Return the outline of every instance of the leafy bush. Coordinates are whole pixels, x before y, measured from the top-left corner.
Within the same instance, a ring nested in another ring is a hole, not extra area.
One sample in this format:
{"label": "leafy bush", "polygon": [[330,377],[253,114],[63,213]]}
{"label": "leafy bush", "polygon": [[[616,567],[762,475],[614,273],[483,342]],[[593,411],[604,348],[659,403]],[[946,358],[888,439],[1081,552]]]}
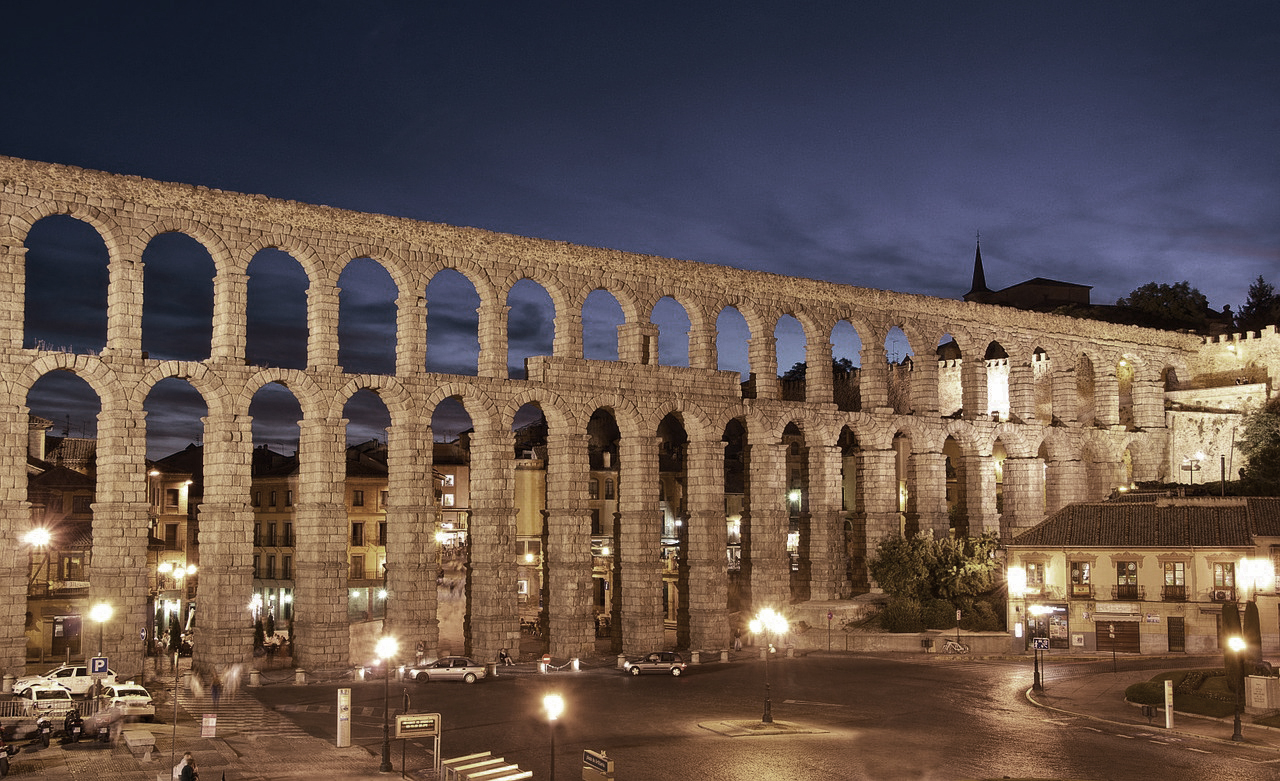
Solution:
{"label": "leafy bush", "polygon": [[1164,703],[1164,689],[1163,682],[1157,681],[1145,681],[1130,685],[1125,691],[1125,699],[1130,702],[1145,705],[1160,705]]}
{"label": "leafy bush", "polygon": [[879,614],[880,627],[883,631],[895,633],[905,633],[918,632],[925,629],[923,610],[919,602],[910,598],[893,598]]}
{"label": "leafy bush", "polygon": [[922,612],[922,619],[926,627],[930,629],[950,629],[955,627],[955,606],[948,600],[936,598],[927,603]]}

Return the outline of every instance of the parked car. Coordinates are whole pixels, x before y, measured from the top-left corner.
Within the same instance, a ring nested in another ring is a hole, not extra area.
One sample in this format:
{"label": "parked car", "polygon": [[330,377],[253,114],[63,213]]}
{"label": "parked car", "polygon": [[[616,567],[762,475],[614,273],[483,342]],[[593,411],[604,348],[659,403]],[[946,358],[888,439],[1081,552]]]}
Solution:
{"label": "parked car", "polygon": [[24,712],[30,716],[48,715],[52,718],[62,719],[66,711],[73,709],[74,705],[70,690],[57,684],[36,684],[27,686],[18,696],[18,700],[24,703]]}
{"label": "parked car", "polygon": [[[75,695],[86,696],[93,682],[93,677],[89,674],[87,664],[64,664],[45,673],[23,676],[15,681],[13,691],[20,694],[30,687],[35,685],[55,683],[65,687]],[[116,673],[109,669],[102,678],[103,685],[115,684],[116,680]]]}
{"label": "parked car", "polygon": [[144,687],[132,682],[107,686],[99,698],[102,711],[109,711],[113,714],[127,719],[137,717],[147,722],[154,720],[155,708],[151,695]]}
{"label": "parked car", "polygon": [[650,653],[640,658],[624,662],[624,670],[632,675],[639,675],[643,673],[661,673],[676,676],[683,674],[687,666],[679,653],[663,651]]}
{"label": "parked car", "polygon": [[406,674],[415,681],[460,680],[470,684],[486,677],[486,666],[469,658],[454,656],[440,658],[435,661],[422,664],[409,669]]}

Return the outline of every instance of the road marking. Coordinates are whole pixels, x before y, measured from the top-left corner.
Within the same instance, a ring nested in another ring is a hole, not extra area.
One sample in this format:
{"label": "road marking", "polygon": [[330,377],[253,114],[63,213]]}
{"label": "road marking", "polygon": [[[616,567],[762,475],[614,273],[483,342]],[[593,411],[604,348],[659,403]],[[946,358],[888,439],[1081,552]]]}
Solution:
{"label": "road marking", "polygon": [[1186,747],[1191,751],[1199,753],[1207,754],[1214,753],[1209,751],[1193,747]]}
{"label": "road marking", "polygon": [[841,703],[832,703],[812,701],[794,700],[786,699],[783,704],[804,705],[820,706],[829,707],[848,707]]}

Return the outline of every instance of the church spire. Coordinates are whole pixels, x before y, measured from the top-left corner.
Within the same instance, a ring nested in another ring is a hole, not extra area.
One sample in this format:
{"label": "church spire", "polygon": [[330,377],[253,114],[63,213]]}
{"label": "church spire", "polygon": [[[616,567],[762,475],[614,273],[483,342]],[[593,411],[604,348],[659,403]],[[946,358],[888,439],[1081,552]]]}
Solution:
{"label": "church spire", "polygon": [[971,289],[963,298],[967,301],[976,300],[976,296],[985,293],[993,292],[986,286],[985,275],[982,262],[980,243],[980,233],[977,233],[976,247]]}

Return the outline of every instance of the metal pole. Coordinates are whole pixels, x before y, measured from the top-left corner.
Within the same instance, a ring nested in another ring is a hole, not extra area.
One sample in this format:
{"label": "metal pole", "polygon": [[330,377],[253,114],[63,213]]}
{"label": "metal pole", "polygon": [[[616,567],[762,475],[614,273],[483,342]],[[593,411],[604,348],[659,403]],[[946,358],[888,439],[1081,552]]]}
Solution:
{"label": "metal pole", "polygon": [[762,719],[762,723],[773,723],[771,711],[771,697],[769,675],[769,661],[771,646],[767,632],[765,635],[766,642],[765,653],[765,683],[766,693],[764,713]]}
{"label": "metal pole", "polygon": [[1033,664],[1034,668],[1033,683],[1033,691],[1038,692],[1043,692],[1043,689],[1040,666],[1040,649],[1033,647]]}
{"label": "metal pole", "polygon": [[555,745],[556,723],[556,719],[551,719],[549,723],[550,725],[550,773],[549,777],[550,781],[554,781],[556,775],[555,768],[555,762],[556,752]]}
{"label": "metal pole", "polygon": [[1244,674],[1241,657],[1242,652],[1237,649],[1236,654],[1237,665],[1234,716],[1234,729],[1231,741],[1241,742],[1244,740],[1241,731],[1241,717],[1244,694]]}
{"label": "metal pole", "polygon": [[389,681],[390,657],[383,659],[384,665],[384,730],[382,752],[382,759],[379,771],[384,773],[393,771],[390,753],[389,708]]}

